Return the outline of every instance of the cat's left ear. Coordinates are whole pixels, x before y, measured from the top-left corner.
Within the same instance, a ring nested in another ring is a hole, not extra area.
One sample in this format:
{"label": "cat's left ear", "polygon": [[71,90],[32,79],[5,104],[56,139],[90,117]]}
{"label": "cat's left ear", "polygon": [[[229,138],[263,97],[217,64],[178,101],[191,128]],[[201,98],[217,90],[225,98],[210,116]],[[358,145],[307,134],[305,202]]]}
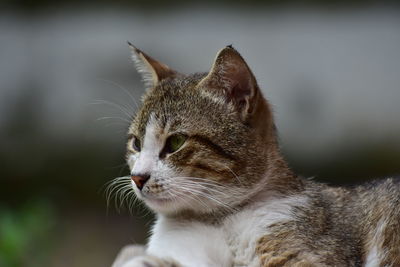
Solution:
{"label": "cat's left ear", "polygon": [[132,53],[132,58],[135,64],[137,70],[141,75],[145,85],[146,89],[150,89],[155,87],[158,83],[164,79],[171,77],[177,77],[178,73],[170,68],[166,65],[154,59],[146,54],[142,51],[137,48],[129,42],[127,43],[131,49]]}
{"label": "cat's left ear", "polygon": [[259,89],[255,78],[247,64],[240,54],[232,46],[228,46],[219,51],[213,65],[208,75],[199,83],[198,88],[202,87],[204,90],[208,90],[221,96],[222,95],[228,102],[233,103],[235,107],[243,119],[254,112],[257,104],[257,100],[261,93]]}

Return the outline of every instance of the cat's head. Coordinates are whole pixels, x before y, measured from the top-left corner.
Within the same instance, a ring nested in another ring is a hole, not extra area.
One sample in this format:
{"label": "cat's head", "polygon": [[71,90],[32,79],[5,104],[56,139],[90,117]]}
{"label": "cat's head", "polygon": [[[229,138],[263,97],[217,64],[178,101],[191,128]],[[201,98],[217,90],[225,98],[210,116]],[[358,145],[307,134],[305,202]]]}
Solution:
{"label": "cat's head", "polygon": [[131,45],[134,62],[145,82],[147,88],[142,100],[142,104],[129,128],[127,147],[127,161],[131,171],[132,185],[138,198],[143,200],[154,211],[167,214],[186,210],[202,213],[233,209],[254,194],[265,181],[275,141],[274,129],[270,107],[265,100],[249,67],[239,53],[231,46],[225,47],[218,53],[210,71],[206,73],[199,73],[188,75],[181,74],[171,69],[166,65],[157,61]]}

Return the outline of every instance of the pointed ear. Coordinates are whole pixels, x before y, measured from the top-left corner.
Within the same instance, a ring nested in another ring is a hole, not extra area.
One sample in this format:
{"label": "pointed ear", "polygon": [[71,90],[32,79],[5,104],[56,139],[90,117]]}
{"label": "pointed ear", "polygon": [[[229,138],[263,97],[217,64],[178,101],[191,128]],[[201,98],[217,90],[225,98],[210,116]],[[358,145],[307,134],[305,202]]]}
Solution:
{"label": "pointed ear", "polygon": [[178,75],[178,73],[170,68],[166,65],[154,59],[143,52],[137,48],[129,42],[128,44],[131,49],[132,53],[132,58],[135,64],[137,70],[141,75],[145,85],[146,89],[154,88],[161,80],[171,77],[174,77]]}
{"label": "pointed ear", "polygon": [[260,92],[255,78],[247,64],[238,52],[231,46],[228,46],[219,51],[212,67],[208,75],[199,83],[198,88],[202,87],[204,90],[208,90],[219,95],[223,95],[227,101],[233,103],[244,119],[255,110],[255,106],[257,105],[256,100],[260,94]]}

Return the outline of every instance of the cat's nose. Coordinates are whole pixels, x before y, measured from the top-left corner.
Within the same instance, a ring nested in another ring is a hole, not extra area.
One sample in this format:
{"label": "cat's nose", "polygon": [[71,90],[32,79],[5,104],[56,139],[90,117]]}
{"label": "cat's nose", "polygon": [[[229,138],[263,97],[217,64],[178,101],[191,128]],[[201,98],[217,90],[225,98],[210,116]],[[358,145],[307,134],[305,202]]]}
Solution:
{"label": "cat's nose", "polygon": [[149,180],[150,176],[151,175],[145,174],[133,174],[132,173],[131,178],[134,182],[139,190],[143,190],[142,189],[147,181]]}

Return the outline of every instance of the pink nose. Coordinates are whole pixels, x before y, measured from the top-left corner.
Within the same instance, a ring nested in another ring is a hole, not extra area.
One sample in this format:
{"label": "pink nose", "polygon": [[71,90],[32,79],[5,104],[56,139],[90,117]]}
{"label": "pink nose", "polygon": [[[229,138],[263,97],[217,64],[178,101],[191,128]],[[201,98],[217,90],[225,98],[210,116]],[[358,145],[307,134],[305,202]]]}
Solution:
{"label": "pink nose", "polygon": [[151,175],[141,174],[139,175],[132,175],[131,178],[134,182],[139,190],[143,190],[142,189],[147,181],[149,180],[150,176]]}

